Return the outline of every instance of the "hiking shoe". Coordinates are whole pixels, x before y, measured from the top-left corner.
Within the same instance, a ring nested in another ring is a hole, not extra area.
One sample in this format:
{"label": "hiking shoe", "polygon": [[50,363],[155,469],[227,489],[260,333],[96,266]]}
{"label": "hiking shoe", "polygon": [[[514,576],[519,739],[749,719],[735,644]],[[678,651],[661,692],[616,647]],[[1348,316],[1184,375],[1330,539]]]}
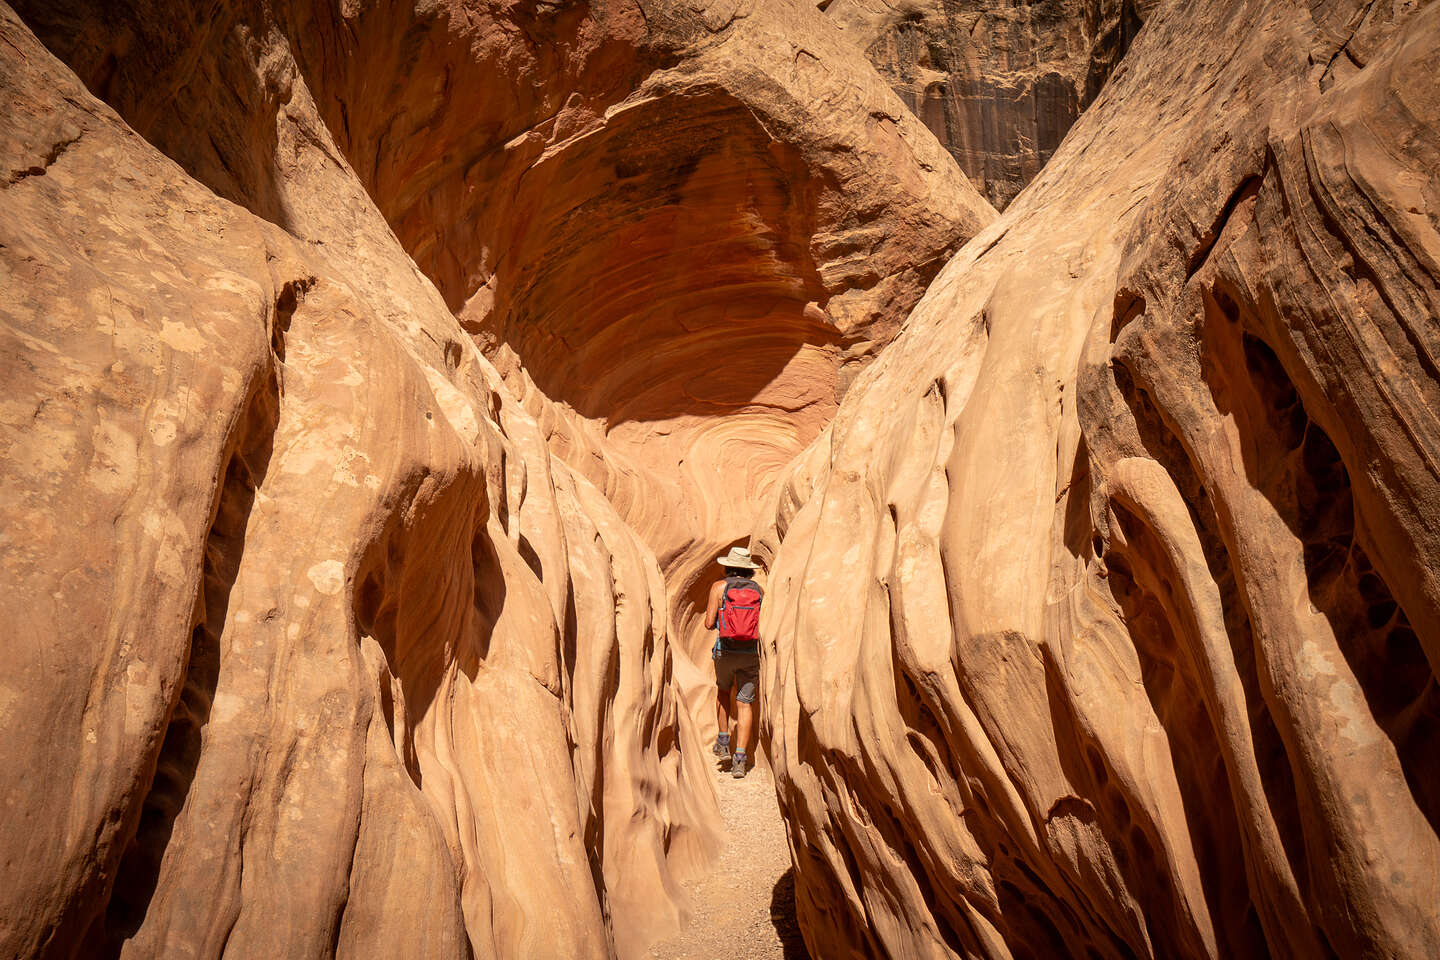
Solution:
{"label": "hiking shoe", "polygon": [[730,760],[731,756],[729,745],[721,742],[717,740],[713,748],[713,752],[718,762],[722,764]]}
{"label": "hiking shoe", "polygon": [[734,755],[731,770],[732,777],[737,779],[746,777],[746,754],[742,751],[737,751]]}

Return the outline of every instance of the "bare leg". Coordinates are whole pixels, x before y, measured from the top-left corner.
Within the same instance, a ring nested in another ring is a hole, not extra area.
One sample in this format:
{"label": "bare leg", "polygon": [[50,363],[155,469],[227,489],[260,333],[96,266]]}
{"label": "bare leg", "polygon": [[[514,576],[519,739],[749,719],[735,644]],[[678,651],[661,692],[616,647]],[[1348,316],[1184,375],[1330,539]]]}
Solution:
{"label": "bare leg", "polygon": [[730,718],[729,729],[732,751],[741,748],[736,746],[737,740],[738,712],[738,702],[735,698],[737,693],[738,683],[733,685],[728,695],[730,710]]}
{"label": "bare leg", "polygon": [[731,690],[720,690],[717,686],[716,697],[717,721],[717,730],[721,735],[731,731],[732,721],[732,714],[730,708]]}
{"label": "bare leg", "polygon": [[738,734],[736,738],[732,738],[732,747],[736,750],[747,750],[751,743],[754,730],[754,703],[737,702],[736,707]]}

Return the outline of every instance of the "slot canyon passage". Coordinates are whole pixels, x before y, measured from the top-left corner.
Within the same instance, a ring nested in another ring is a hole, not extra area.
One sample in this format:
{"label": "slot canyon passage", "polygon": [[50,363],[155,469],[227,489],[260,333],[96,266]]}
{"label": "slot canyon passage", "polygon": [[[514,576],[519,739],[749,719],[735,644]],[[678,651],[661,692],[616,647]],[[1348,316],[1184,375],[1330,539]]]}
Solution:
{"label": "slot canyon passage", "polygon": [[[822,0],[12,0],[0,4],[0,557],[6,669],[0,673],[0,955],[7,957],[508,957],[1436,958],[1440,939],[1440,4],[1411,0]],[[738,544],[763,562],[760,765],[743,781],[718,774],[704,601],[718,555]]]}

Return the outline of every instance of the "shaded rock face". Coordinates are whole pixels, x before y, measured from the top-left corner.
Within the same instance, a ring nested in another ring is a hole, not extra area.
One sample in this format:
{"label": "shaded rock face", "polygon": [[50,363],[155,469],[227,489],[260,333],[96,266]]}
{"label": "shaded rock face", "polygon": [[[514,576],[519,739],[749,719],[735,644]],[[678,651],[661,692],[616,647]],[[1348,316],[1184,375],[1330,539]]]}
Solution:
{"label": "shaded rock face", "polygon": [[23,646],[5,696],[12,823],[4,860],[20,864],[0,906],[6,955],[326,955],[400,942],[422,956],[634,956],[682,910],[674,878],[706,858],[717,817],[691,719],[706,696],[690,584],[750,526],[758,500],[833,412],[844,381],[891,336],[936,270],[995,214],[859,55],[807,4],[592,6],[86,3],[20,3],[5,19],[7,343],[3,354],[13,398],[5,420],[7,614]]}
{"label": "shaded rock face", "polygon": [[[1440,662],[1440,437],[1434,320],[1440,300],[1440,5],[1264,2],[939,9],[761,3],[105,3],[70,0],[0,8],[4,404],[0,408],[5,646],[1,946],[5,956],[334,956],[402,942],[413,956],[634,956],[679,913],[676,879],[713,847],[714,798],[695,728],[707,694],[696,608],[716,553],[745,539],[770,563],[763,706],[806,936],[814,956],[1439,956],[1435,665]],[[929,133],[953,115],[996,202],[1035,179],[998,220]],[[920,111],[913,117],[861,52],[867,50]]]}
{"label": "shaded rock face", "polygon": [[[995,213],[853,47],[810,5],[794,0],[693,5],[657,0],[562,6],[478,2],[334,4],[296,0],[264,18],[224,4],[210,13],[95,3],[35,4],[25,12],[50,45],[149,139],[222,195],[290,227],[318,195],[286,184],[272,162],[275,133],[252,119],[272,112],[302,76],[332,141],[409,253],[546,433],[553,450],[602,489],[659,558],[671,598],[673,631],[698,658],[708,646],[697,623],[715,556],[746,536],[760,502],[788,463],[832,416],[844,385],[890,336],[948,257]],[[284,43],[284,58],[252,53],[253,46]]]}
{"label": "shaded rock face", "polygon": [[772,559],[764,665],[770,744],[792,840],[802,925],[815,956],[1430,957],[1439,953],[1440,789],[1432,759],[1440,742],[1440,448],[1437,307],[1440,303],[1440,5],[1205,3],[1157,8],[1117,74],[1034,183],[942,272],[891,345],[851,388],[830,428],[795,466],[754,546]]}
{"label": "shaded rock face", "polygon": [[[6,672],[0,696],[5,721],[0,952],[8,956],[336,956],[400,948],[406,956],[636,956],[679,912],[676,877],[713,847],[714,794],[668,639],[665,589],[654,557],[597,489],[547,452],[544,436],[401,248],[332,142],[280,36],[238,19],[191,22],[230,39],[147,91],[116,68],[96,82],[195,176],[158,152],[53,58],[9,8],[0,6],[0,175],[4,401],[0,422]],[[145,22],[183,42],[185,7]],[[35,21],[53,29],[67,12],[50,4]],[[136,32],[137,56],[168,56]]]}
{"label": "shaded rock face", "polygon": [[545,431],[555,452],[602,489],[658,556],[671,596],[673,632],[699,660],[709,645],[698,623],[715,556],[746,536],[759,504],[788,463],[830,419],[846,382],[890,337],[948,256],[994,217],[994,212],[852,46],[807,3],[769,0],[742,4],[608,3],[554,9],[483,3],[443,4],[420,13],[402,4],[374,4],[344,15],[324,7],[291,15],[299,59],[340,146],[403,243]]}
{"label": "shaded rock face", "polygon": [[1073,122],[1094,99],[1120,61],[1154,4],[1153,0],[1045,0],[1033,4],[987,0],[833,0],[820,6],[868,56],[907,106],[928,127],[982,193],[995,207],[1003,209],[1051,158]]}

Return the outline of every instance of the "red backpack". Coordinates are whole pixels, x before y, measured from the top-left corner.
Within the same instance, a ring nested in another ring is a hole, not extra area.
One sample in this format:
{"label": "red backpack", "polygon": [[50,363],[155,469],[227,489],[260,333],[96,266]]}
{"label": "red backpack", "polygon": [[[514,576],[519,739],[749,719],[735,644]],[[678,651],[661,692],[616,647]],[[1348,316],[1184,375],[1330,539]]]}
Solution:
{"label": "red backpack", "polygon": [[727,579],[720,601],[717,623],[719,636],[726,649],[752,651],[758,648],[758,623],[763,591],[753,580],[736,577]]}

